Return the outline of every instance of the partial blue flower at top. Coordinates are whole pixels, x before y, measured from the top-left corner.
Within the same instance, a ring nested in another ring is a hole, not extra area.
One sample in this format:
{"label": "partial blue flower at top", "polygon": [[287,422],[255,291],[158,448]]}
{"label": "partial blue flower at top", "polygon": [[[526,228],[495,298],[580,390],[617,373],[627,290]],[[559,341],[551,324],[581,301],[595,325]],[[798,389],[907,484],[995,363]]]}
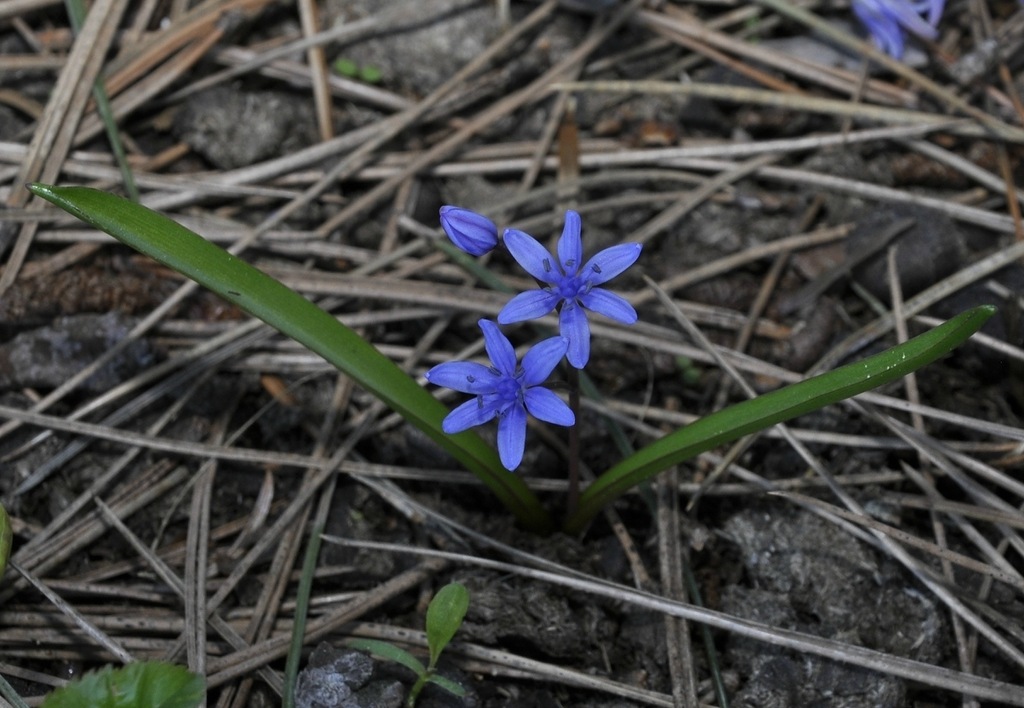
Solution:
{"label": "partial blue flower at top", "polygon": [[854,12],[870,33],[875,43],[879,48],[897,59],[901,59],[904,52],[904,29],[926,39],[935,39],[938,35],[936,28],[944,9],[945,0],[853,0],[852,7]]}
{"label": "partial blue flower at top", "polygon": [[454,206],[443,206],[440,210],[440,219],[443,229],[453,243],[462,250],[474,256],[482,256],[494,248],[497,244],[497,228],[493,222],[485,217],[470,210]]}
{"label": "partial blue flower at top", "polygon": [[599,286],[625,271],[638,259],[643,246],[637,243],[620,244],[601,251],[584,263],[581,234],[581,221],[578,212],[567,211],[564,229],[557,245],[557,258],[553,256],[534,238],[523,232],[511,229],[504,231],[504,242],[515,260],[529,273],[547,286],[516,295],[498,314],[498,323],[510,324],[544,316],[559,306],[560,334],[568,340],[567,359],[574,368],[581,369],[588,363],[590,352],[590,331],[585,309],[597,312],[624,324],[634,324],[637,319],[636,311],[625,299]]}
{"label": "partial blue flower at top", "polygon": [[565,354],[569,343],[562,337],[553,337],[536,344],[523,356],[522,365],[518,365],[513,347],[494,322],[483,319],[478,322],[483,332],[486,350],[493,366],[463,361],[443,363],[432,368],[424,376],[431,383],[476,396],[454,409],[442,422],[442,430],[451,435],[498,418],[498,448],[500,460],[506,469],[513,471],[520,465],[524,454],[527,419],[527,412],[540,420],[562,426],[574,426],[575,417],[571,409],[551,391],[541,386]]}

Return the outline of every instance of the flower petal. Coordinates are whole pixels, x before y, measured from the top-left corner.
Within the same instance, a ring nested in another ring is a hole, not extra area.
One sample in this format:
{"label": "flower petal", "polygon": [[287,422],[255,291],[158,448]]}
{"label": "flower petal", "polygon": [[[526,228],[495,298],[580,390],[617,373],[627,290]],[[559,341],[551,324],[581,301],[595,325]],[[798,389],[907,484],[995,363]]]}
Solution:
{"label": "flower petal", "polygon": [[878,0],[854,0],[852,7],[855,14],[868,31],[877,47],[897,59],[903,58],[904,46],[903,33],[895,19]]}
{"label": "flower petal", "polygon": [[610,247],[601,251],[587,261],[582,270],[582,275],[591,285],[599,285],[604,283],[620,274],[636,262],[642,250],[641,243],[627,243]]}
{"label": "flower petal", "polygon": [[590,333],[589,326],[584,309],[574,301],[566,301],[563,305],[560,312],[560,332],[562,336],[568,339],[569,343],[566,355],[568,361],[574,368],[581,369],[585,367],[589,359],[590,347]]}
{"label": "flower petal", "polygon": [[493,249],[497,244],[497,228],[492,221],[481,215],[464,208],[453,206],[443,206],[440,210],[440,219],[442,227],[449,238],[458,248],[475,256],[481,256]]}
{"label": "flower petal", "polygon": [[625,324],[634,324],[637,320],[637,314],[633,306],[620,296],[602,288],[594,288],[589,293],[579,296],[580,302],[588,309]]}
{"label": "flower petal", "polygon": [[547,290],[536,289],[521,293],[512,298],[502,309],[499,313],[497,319],[500,324],[510,324],[537,318],[546,315],[555,308],[559,300],[558,295]]}
{"label": "flower petal", "polygon": [[485,343],[485,348],[492,363],[502,375],[510,377],[514,375],[517,365],[517,361],[514,349],[509,341],[503,334],[495,323],[489,320],[481,319],[478,323],[483,332]]}
{"label": "flower petal", "polygon": [[541,342],[532,347],[524,356],[522,362],[523,373],[522,378],[522,384],[524,388],[534,386],[544,382],[566,353],[568,346],[568,340],[563,337],[552,337]]}
{"label": "flower petal", "polygon": [[510,471],[514,471],[521,463],[525,448],[526,426],[526,412],[521,403],[510,407],[499,420],[497,440],[499,456],[504,467]]}
{"label": "flower petal", "polygon": [[476,362],[456,361],[439,364],[426,372],[425,377],[430,383],[465,393],[477,394],[494,393],[499,377],[488,367]]}
{"label": "flower petal", "polygon": [[575,417],[572,411],[566,403],[551,391],[542,387],[535,387],[525,391],[524,400],[528,412],[536,418],[545,422],[568,427],[575,424]]}
{"label": "flower petal", "polygon": [[487,423],[497,415],[497,405],[493,396],[489,402],[485,397],[474,397],[455,408],[442,420],[442,430],[449,435],[462,432],[472,427]]}
{"label": "flower petal", "polygon": [[[933,25],[937,23],[938,18],[933,4],[929,9],[929,17],[936,17],[933,23],[930,18],[927,22],[921,15],[921,9],[906,0],[889,0],[886,6],[889,13],[901,26],[919,36],[931,39],[935,39],[939,34]],[[938,15],[941,15],[942,8],[938,6]]]}
{"label": "flower petal", "polygon": [[581,219],[577,212],[570,210],[566,212],[564,228],[557,245],[559,261],[562,265],[566,275],[575,275],[578,271],[583,255],[581,232],[582,228]]}
{"label": "flower petal", "polygon": [[551,255],[536,239],[522,231],[507,228],[502,239],[512,256],[520,265],[525,270],[536,279],[546,283],[554,283],[562,279],[562,274],[556,266]]}

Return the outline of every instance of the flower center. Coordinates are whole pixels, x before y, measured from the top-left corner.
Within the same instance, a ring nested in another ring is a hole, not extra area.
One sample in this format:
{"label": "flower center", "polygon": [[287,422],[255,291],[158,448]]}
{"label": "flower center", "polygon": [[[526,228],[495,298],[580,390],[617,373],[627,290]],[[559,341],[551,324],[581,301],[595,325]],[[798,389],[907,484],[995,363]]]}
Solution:
{"label": "flower center", "polygon": [[502,377],[497,383],[495,392],[503,403],[510,403],[516,401],[521,394],[521,384],[517,378],[511,377]]}
{"label": "flower center", "polygon": [[574,299],[580,295],[586,293],[589,289],[589,284],[587,280],[578,276],[573,276],[562,279],[555,287],[555,290],[560,297],[569,300]]}

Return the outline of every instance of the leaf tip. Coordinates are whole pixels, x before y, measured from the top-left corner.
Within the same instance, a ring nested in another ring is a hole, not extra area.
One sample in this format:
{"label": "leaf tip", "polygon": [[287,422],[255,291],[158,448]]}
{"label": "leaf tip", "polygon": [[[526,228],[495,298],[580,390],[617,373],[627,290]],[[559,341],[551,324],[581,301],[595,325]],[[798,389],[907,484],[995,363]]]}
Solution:
{"label": "leaf tip", "polygon": [[998,312],[997,306],[990,304],[986,304],[971,308],[960,315],[961,320],[970,331],[965,337],[965,339],[980,330],[985,323]]}
{"label": "leaf tip", "polygon": [[27,183],[26,188],[34,195],[52,203],[57,204],[59,197],[58,191],[61,187],[39,182]]}

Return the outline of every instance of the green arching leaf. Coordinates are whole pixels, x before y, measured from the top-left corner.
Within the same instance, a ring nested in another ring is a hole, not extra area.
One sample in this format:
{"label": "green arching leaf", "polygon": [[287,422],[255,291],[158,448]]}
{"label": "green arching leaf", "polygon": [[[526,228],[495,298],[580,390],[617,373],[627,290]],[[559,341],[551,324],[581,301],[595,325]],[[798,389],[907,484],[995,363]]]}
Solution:
{"label": "green arching leaf", "polygon": [[405,650],[387,642],[370,639],[355,639],[348,642],[350,647],[400,664],[410,669],[418,676],[422,676],[427,673],[427,668],[414,656]]}
{"label": "green arching leaf", "polygon": [[2,579],[11,550],[13,534],[11,523],[6,511],[2,504],[0,504],[0,577]]}
{"label": "green arching leaf", "polygon": [[97,672],[91,672],[48,695],[42,705],[43,708],[168,708],[193,708],[202,702],[205,692],[203,678],[190,672],[184,667],[167,663],[152,661],[134,663],[118,668],[109,666]]}
{"label": "green arching leaf", "polygon": [[131,247],[194,280],[318,354],[366,388],[455,457],[497,495],[510,511],[528,528],[539,533],[550,530],[551,521],[537,499],[521,479],[502,468],[496,452],[473,432],[446,435],[440,425],[448,410],[378,350],[345,325],[291,289],[167,217],[114,195],[84,187],[60,187],[35,184],[28,186],[32,192]]}
{"label": "green arching leaf", "polygon": [[467,589],[459,583],[450,583],[439,590],[429,604],[426,615],[426,632],[430,656],[429,667],[434,668],[441,653],[461,626],[469,605],[469,594]]}
{"label": "green arching leaf", "polygon": [[982,306],[967,311],[939,326],[900,345],[871,357],[710,414],[648,445],[607,471],[585,490],[575,511],[565,523],[567,533],[579,533],[600,509],[631,488],[666,468],[718,446],[898,379],[936,360],[961,344],[979,329],[997,310],[991,306]]}
{"label": "green arching leaf", "polygon": [[445,677],[438,674],[432,674],[427,680],[430,682],[438,685],[454,695],[460,697],[464,697],[466,694],[466,690],[459,684]]}

